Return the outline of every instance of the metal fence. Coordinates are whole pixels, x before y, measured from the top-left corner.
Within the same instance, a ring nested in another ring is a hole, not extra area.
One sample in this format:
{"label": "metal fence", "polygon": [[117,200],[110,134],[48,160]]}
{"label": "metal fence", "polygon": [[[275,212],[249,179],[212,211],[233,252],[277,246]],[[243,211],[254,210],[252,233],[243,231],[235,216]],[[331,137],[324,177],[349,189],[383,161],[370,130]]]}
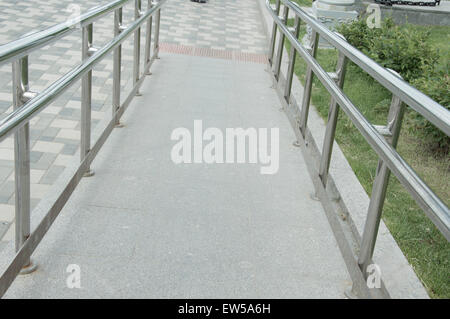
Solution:
{"label": "metal fence", "polygon": [[[161,8],[167,0],[148,1],[146,11],[142,10],[141,0],[134,0],[135,10],[134,21],[127,26],[122,24],[122,8],[132,0],[117,0],[105,5],[97,7],[77,18],[0,46],[0,64],[12,63],[13,73],[13,112],[0,122],[0,142],[13,133],[15,142],[16,255],[0,278],[0,296],[4,294],[19,272],[32,270],[33,266],[30,262],[31,255],[46,233],[83,176],[92,174],[89,167],[98,152],[114,128],[120,124],[119,120],[134,96],[139,94],[139,88],[159,52],[159,32]],[[302,135],[306,135],[313,76],[317,77],[332,97],[318,174],[322,183],[326,188],[338,113],[341,107],[380,158],[363,235],[358,263],[363,273],[372,257],[390,172],[395,175],[446,238],[450,240],[450,215],[448,207],[442,202],[395,150],[399,135],[404,111],[404,104],[408,105],[448,135],[450,135],[450,112],[404,81],[395,73],[380,66],[346,42],[343,38],[312,18],[296,4],[286,0],[277,0],[274,7],[267,0],[266,4],[274,21],[269,54],[269,64],[273,66],[275,79],[280,82],[281,65],[285,39],[291,43],[288,69],[282,93],[288,105],[291,101],[291,91],[294,68],[297,53],[307,62],[305,90],[298,117],[298,127]],[[29,121],[79,79],[82,81],[80,165],[46,215],[34,230],[30,231],[30,174]],[[82,62],[43,91],[37,94],[30,89],[28,79],[28,56],[32,51],[49,44],[75,31],[80,26],[82,30]],[[345,71],[348,60],[352,61],[390,91],[393,95],[387,126],[376,126],[371,124],[352,103],[342,90],[345,78]],[[91,121],[92,69],[101,60],[113,51],[113,86],[112,119],[91,148]],[[133,88],[124,101],[120,104],[121,58],[121,45],[133,33],[134,38]],[[320,36],[340,51],[336,71],[328,74],[315,59]],[[101,48],[96,48],[93,42],[94,22],[114,11],[114,38]],[[312,46],[305,48],[298,39],[301,22],[312,27]],[[144,62],[141,70],[140,51],[140,32],[144,23],[146,35]],[[287,26],[289,10],[295,14],[294,29]],[[284,12],[279,17],[282,3]],[[276,47],[277,32],[279,32],[278,43]],[[152,50],[152,33],[154,46]],[[155,27],[152,31],[153,19]]]}
{"label": "metal fence", "polygon": [[[366,269],[372,258],[390,173],[394,174],[444,236],[450,241],[450,216],[449,209],[396,151],[404,110],[406,104],[448,135],[450,135],[450,112],[442,106],[408,84],[395,72],[382,67],[347,42],[343,36],[332,31],[312,17],[295,3],[288,0],[277,0],[273,6],[266,0],[266,6],[274,20],[269,50],[269,63],[272,68],[274,77],[280,86],[280,72],[285,40],[289,41],[291,46],[288,59],[288,68],[281,94],[289,108],[295,108],[296,117],[295,124],[304,139],[307,132],[307,125],[313,79],[316,76],[331,95],[331,101],[319,168],[316,172],[322,182],[322,187],[326,188],[335,133],[339,110],[343,110],[379,157],[379,161],[373,186],[358,258],[358,264],[363,274],[366,275]],[[386,126],[372,125],[343,92],[346,68],[349,59],[392,93],[392,99]],[[300,106],[292,104],[291,90],[294,67],[297,52],[303,58],[307,65],[303,99]],[[315,58],[320,37],[337,49],[339,54],[336,72],[326,72]],[[312,29],[310,47],[306,47],[298,40],[301,22]],[[294,26],[290,28],[287,24],[289,11],[295,15]],[[278,30],[278,46],[276,44]]]}
{"label": "metal fence", "polygon": [[[139,89],[152,64],[158,57],[161,7],[167,0],[148,0],[146,10],[143,10],[141,0],[134,0],[134,20],[127,25],[123,25],[122,10],[132,0],[116,0],[104,5],[93,8],[79,17],[0,46],[0,65],[8,62],[12,63],[13,91],[13,112],[0,122],[0,142],[10,135],[14,133],[15,163],[15,235],[16,255],[0,278],[0,297],[4,294],[15,278],[21,272],[31,272],[35,266],[29,261],[31,255],[46,233],[83,176],[92,175],[89,166],[114,128],[120,125],[119,120],[135,95],[139,95]],[[66,186],[43,219],[33,231],[30,230],[30,150],[29,121],[78,80],[82,80],[81,91],[81,118],[80,165]],[[33,92],[30,88],[28,78],[28,55],[39,48],[48,45],[80,28],[82,32],[82,62],[40,93]],[[92,72],[94,66],[113,51],[113,68],[112,119],[91,148],[91,118]],[[132,34],[134,35],[133,88],[121,105],[121,94],[120,86],[121,78],[121,44]],[[101,48],[96,48],[93,42],[94,22],[114,11],[114,22],[113,39]],[[145,51],[143,64],[140,59],[141,45],[140,40],[141,28],[145,23]],[[152,50],[152,32],[154,37]]]}

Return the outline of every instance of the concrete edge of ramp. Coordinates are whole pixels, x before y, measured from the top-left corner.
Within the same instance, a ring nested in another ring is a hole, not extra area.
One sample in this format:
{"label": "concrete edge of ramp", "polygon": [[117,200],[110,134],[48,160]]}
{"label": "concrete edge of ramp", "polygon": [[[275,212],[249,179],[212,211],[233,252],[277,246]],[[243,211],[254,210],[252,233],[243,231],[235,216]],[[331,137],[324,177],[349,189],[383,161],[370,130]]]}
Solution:
{"label": "concrete edge of ramp", "polygon": [[[380,267],[383,281],[387,290],[392,298],[429,298],[425,288],[402,252],[383,221],[381,219],[373,260]],[[363,231],[365,220],[369,205],[370,199],[350,166],[338,144],[334,142],[332,158],[330,168],[330,177],[333,181],[340,198],[339,206],[349,218],[347,220],[355,237],[359,240]],[[315,107],[311,104],[308,121],[308,126],[315,144],[321,149],[325,132],[326,124],[317,111]],[[265,0],[256,0],[259,5],[262,21],[269,41],[272,27],[272,20],[266,8]],[[298,101],[302,101],[303,87],[298,78],[294,75],[292,86],[292,95]],[[281,73],[286,74],[288,63],[288,52],[283,48],[283,55]]]}

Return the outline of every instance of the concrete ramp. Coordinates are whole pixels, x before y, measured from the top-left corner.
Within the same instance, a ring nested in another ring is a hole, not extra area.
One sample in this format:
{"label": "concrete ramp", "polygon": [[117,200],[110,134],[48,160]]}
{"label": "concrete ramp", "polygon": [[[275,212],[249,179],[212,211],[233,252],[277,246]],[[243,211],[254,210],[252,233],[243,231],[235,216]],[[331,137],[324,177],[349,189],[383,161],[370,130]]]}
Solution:
{"label": "concrete ramp", "polygon": [[[40,268],[31,275],[17,277],[5,296],[20,298],[303,298],[344,298],[344,291],[352,283],[321,204],[310,197],[314,189],[299,148],[293,146],[295,136],[284,113],[280,112],[280,104],[265,64],[200,56],[161,53],[161,59],[156,62],[150,76],[141,88],[142,97],[136,97],[122,119],[125,127],[115,129],[93,163],[94,176],[82,180],[69,201],[33,255]],[[213,127],[225,132],[227,128],[279,128],[279,168],[276,174],[260,174],[261,163],[175,164],[171,158],[172,147],[178,142],[170,139],[173,130],[182,127],[194,132],[194,120],[202,120],[203,128]],[[81,272],[81,289],[67,287],[68,265],[77,264]]]}

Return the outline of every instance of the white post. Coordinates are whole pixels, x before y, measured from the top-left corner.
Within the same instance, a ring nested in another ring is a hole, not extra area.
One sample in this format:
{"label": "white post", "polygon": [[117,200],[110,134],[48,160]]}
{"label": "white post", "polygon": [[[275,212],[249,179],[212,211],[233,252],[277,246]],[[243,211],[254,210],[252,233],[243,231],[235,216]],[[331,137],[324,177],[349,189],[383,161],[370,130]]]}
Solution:
{"label": "white post", "polygon": [[[326,25],[329,29],[333,30],[337,25],[350,22],[358,17],[358,12],[356,11],[355,0],[317,0],[313,2],[311,10],[311,15]],[[331,47],[325,40],[321,38],[319,42],[319,47],[326,48],[330,48]],[[310,40],[311,32],[310,28],[308,28],[308,40]]]}

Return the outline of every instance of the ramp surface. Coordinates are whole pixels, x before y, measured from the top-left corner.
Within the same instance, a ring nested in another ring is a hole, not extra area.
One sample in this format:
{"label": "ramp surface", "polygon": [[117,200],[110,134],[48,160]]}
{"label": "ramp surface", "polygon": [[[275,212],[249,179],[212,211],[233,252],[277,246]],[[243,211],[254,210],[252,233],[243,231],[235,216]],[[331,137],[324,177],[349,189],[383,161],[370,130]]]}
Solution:
{"label": "ramp surface", "polygon": [[[33,275],[19,276],[4,297],[62,298],[107,298],[342,298],[350,280],[332,232],[320,203],[310,198],[313,188],[299,149],[292,145],[295,137],[284,114],[279,111],[280,104],[264,64],[186,55],[163,53],[141,89],[143,96],[135,98],[123,118],[125,127],[114,131],[92,164],[96,176],[84,178],[32,257],[40,266]],[[225,128],[280,128],[280,160],[278,173],[271,175],[260,175],[260,164],[174,164],[170,155],[175,142],[170,139],[173,129],[184,127],[193,132],[193,120],[203,120],[203,128],[215,127],[225,132]],[[79,265],[81,272],[81,288],[68,289],[66,268],[71,264]]]}
{"label": "ramp surface", "polygon": [[[142,96],[134,99],[122,118],[125,127],[115,129],[93,162],[94,176],[83,179],[33,255],[39,267],[34,274],[17,277],[4,297],[31,298],[343,298],[345,289],[352,283],[320,202],[312,200],[313,187],[300,151],[292,145],[295,136],[283,112],[266,66],[264,56],[268,46],[256,1],[216,0],[203,5],[185,0],[170,0],[161,13],[161,60],[157,60],[152,68],[153,75],[148,77],[141,88]],[[213,127],[225,133],[227,128],[279,128],[279,170],[274,175],[261,175],[259,164],[175,164],[170,157],[176,141],[170,140],[173,130],[183,127],[194,133],[194,120],[201,120],[204,128]],[[80,270],[81,288],[68,288],[71,265],[77,265]],[[131,57],[125,49],[123,64],[126,70],[132,67]],[[97,24],[110,33],[110,20],[104,19]],[[94,89],[94,98],[101,98]]]}

